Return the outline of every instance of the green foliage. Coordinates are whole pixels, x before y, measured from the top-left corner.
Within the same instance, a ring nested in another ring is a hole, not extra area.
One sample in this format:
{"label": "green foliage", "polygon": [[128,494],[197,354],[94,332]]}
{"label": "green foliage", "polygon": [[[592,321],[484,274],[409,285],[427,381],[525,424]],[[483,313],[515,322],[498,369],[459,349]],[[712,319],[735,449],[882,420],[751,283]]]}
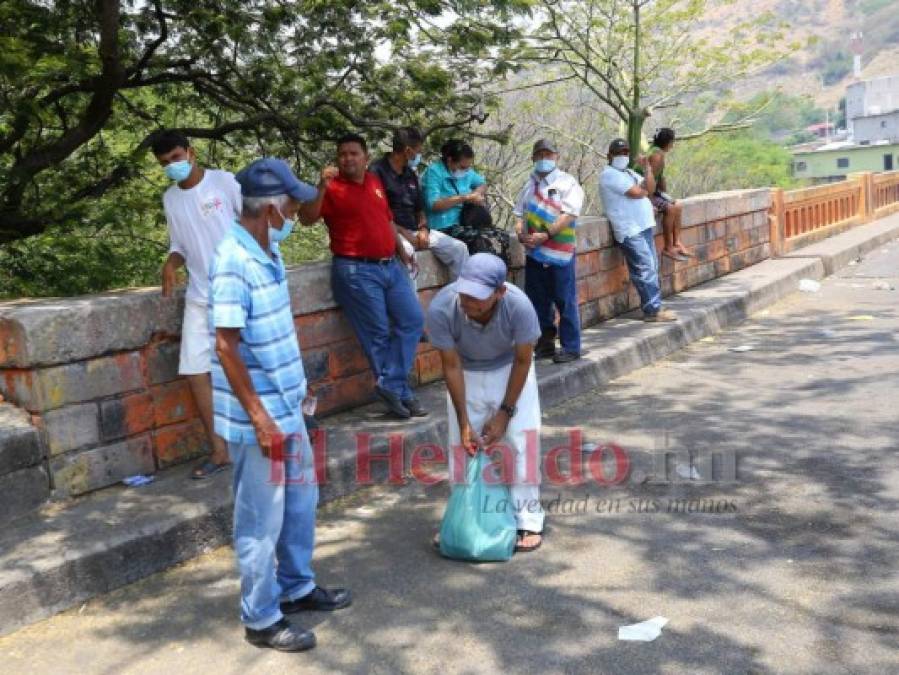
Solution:
{"label": "green foliage", "polygon": [[677,106],[684,100],[701,92],[714,90],[739,77],[775,62],[800,46],[788,38],[785,25],[766,13],[737,23],[728,31],[714,34],[704,29],[703,22],[712,10],[733,4],[733,0],[543,0],[535,4],[535,12],[539,19],[530,44],[519,58],[553,69],[549,75],[575,77],[606,108],[624,124],[633,155],[639,152],[642,126],[656,111]]}
{"label": "green foliage", "polygon": [[666,176],[673,194],[683,197],[707,192],[762,187],[796,188],[796,181],[790,175],[791,154],[778,144],[758,137],[748,130],[723,134],[711,134],[702,138],[677,143],[675,150],[670,154],[666,167]]}
{"label": "green foliage", "polygon": [[[400,125],[417,124],[436,137],[483,122],[492,107],[486,86],[511,66],[504,58],[518,34],[516,15],[528,11],[528,0],[406,0],[400,5],[390,1],[306,0],[276,3],[264,0],[163,0],[125,3],[112,0],[5,1],[0,6],[0,260],[15,260],[0,271],[1,293],[58,294],[155,281],[165,234],[159,198],[166,183],[147,150],[150,133],[161,127],[181,127],[197,143],[205,164],[235,170],[262,153],[291,159],[300,174],[312,178],[333,155],[333,139],[346,129],[361,130],[375,146]],[[288,246],[291,261],[322,256],[321,232],[304,232],[311,244]],[[122,237],[130,237],[140,262],[130,259]],[[97,254],[109,259],[103,267],[93,264]]]}
{"label": "green foliage", "polygon": [[823,84],[827,86],[838,83],[852,71],[853,61],[851,54],[843,50],[826,51],[821,59],[822,65],[821,69]]}
{"label": "green foliage", "polygon": [[825,121],[826,115],[825,111],[816,105],[813,98],[807,95],[797,96],[778,91],[758,93],[747,101],[733,105],[723,119],[728,123],[747,118],[752,118],[752,128],[760,137],[780,140],[788,144],[801,142],[810,134],[805,130],[808,126]]}
{"label": "green foliage", "polygon": [[893,5],[893,0],[861,0],[858,6],[861,12],[867,15],[874,14],[887,7]]}

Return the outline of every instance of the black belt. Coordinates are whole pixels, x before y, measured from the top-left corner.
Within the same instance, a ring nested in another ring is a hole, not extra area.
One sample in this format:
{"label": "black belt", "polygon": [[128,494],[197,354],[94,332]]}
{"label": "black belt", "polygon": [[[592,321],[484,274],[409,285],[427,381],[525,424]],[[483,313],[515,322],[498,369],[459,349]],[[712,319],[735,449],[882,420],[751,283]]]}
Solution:
{"label": "black belt", "polygon": [[334,255],[333,257],[335,258],[357,262],[369,263],[383,265],[389,264],[395,259],[394,256],[382,258],[375,258],[340,255]]}

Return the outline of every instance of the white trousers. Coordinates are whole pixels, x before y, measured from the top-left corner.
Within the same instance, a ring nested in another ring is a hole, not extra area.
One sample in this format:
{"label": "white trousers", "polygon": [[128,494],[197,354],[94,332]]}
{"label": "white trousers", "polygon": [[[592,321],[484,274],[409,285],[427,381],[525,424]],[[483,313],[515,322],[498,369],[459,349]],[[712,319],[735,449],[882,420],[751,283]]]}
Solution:
{"label": "white trousers", "polygon": [[[512,506],[515,510],[517,528],[541,533],[543,529],[544,513],[539,501],[540,465],[540,441],[541,415],[535,370],[533,364],[517,404],[517,411],[500,443],[511,450],[514,467],[514,475],[510,488]],[[512,364],[489,371],[464,371],[465,392],[467,412],[472,429],[479,434],[492,414],[496,413],[503,402]],[[461,442],[458,421],[451,398],[447,392],[449,474],[452,481],[454,476],[464,476],[464,470],[455,468],[455,449]]]}
{"label": "white trousers", "polygon": [[[469,256],[467,245],[461,241],[436,230],[429,230],[429,248],[433,253],[448,269],[450,281],[455,281],[458,277],[462,266]],[[409,255],[413,254],[414,248],[410,242],[403,237],[403,244],[406,251]]]}

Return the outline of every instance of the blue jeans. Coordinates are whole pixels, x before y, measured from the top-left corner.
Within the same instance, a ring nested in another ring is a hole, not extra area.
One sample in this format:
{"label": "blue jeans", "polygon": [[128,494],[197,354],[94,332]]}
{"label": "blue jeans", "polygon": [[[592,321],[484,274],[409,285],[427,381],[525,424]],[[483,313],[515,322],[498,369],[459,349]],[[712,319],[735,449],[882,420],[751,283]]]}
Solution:
{"label": "blue jeans", "polygon": [[654,240],[653,228],[647,228],[640,233],[626,238],[619,244],[623,250],[629,271],[630,278],[638,293],[641,301],[641,308],[646,315],[656,315],[661,309],[661,293],[659,277],[659,263]]}
{"label": "blue jeans", "polygon": [[525,270],[525,291],[535,308],[542,331],[555,333],[555,307],[558,311],[560,344],[564,351],[580,355],[581,350],[580,333],[580,322],[578,308],[576,280],[576,255],[566,266],[557,266],[540,263],[527,256]]}
{"label": "blue jeans", "polygon": [[387,264],[361,262],[335,257],[332,262],[332,290],[335,298],[352,325],[372,368],[377,384],[406,401],[413,396],[408,380],[424,325],[423,313],[407,272],[396,258]]}
{"label": "blue jeans", "polygon": [[256,443],[228,443],[228,450],[233,463],[234,517],[234,545],[241,578],[241,619],[248,628],[259,630],[268,627],[283,617],[279,607],[281,601],[295,600],[306,595],[316,587],[311,566],[318,494],[310,443],[304,426],[301,433],[285,441],[283,465],[264,457]]}

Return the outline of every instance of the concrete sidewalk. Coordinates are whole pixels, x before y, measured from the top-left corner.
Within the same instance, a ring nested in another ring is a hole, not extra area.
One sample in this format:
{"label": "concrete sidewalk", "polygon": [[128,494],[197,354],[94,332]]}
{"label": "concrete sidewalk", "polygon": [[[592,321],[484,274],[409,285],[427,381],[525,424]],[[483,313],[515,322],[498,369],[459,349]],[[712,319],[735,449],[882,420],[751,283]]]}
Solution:
{"label": "concrete sidewalk", "polygon": [[[142,489],[111,488],[65,504],[53,504],[38,513],[10,524],[0,534],[0,635],[198,555],[229,541],[230,534],[230,474],[223,474],[205,483],[186,480],[187,467],[162,473],[155,484]],[[561,366],[541,363],[537,368],[544,411],[662,358],[703,337],[712,335],[795,291],[801,278],[821,279],[826,272],[899,236],[898,215],[843,234],[785,258],[769,260],[670,298],[665,302],[681,316],[676,324],[648,325],[627,316],[585,330],[582,360]],[[388,434],[402,434],[407,459],[415,446],[427,442],[444,442],[446,421],[443,383],[418,390],[424,403],[432,412],[429,418],[407,422],[385,420],[376,405],[327,418],[328,478],[321,491],[324,502],[356,491],[356,438],[358,433],[371,433],[373,453],[387,453]],[[386,461],[373,464],[373,480],[382,482],[387,476]]]}

